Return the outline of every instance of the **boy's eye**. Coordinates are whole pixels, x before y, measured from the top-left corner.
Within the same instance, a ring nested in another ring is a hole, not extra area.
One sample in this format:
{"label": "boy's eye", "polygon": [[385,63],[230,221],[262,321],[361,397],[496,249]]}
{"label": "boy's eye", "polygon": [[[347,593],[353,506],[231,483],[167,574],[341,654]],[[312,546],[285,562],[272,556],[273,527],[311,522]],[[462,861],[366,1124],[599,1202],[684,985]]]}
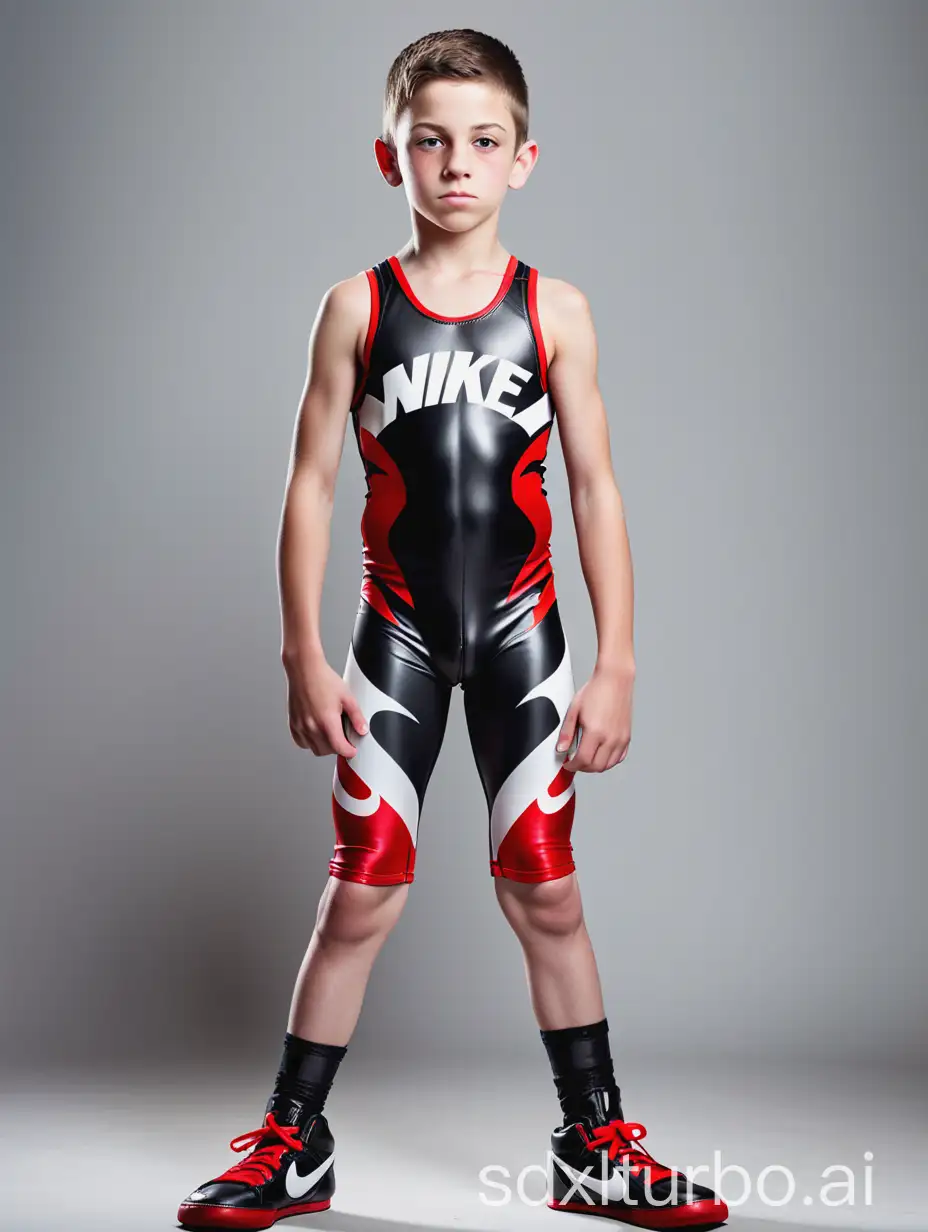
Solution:
{"label": "boy's eye", "polygon": [[[417,145],[432,149],[436,147],[425,144],[431,142],[440,142],[439,137],[431,136],[420,140]],[[483,136],[477,139],[478,142],[488,142],[489,144],[480,147],[484,149],[494,147],[497,143],[492,139],[487,136]]]}

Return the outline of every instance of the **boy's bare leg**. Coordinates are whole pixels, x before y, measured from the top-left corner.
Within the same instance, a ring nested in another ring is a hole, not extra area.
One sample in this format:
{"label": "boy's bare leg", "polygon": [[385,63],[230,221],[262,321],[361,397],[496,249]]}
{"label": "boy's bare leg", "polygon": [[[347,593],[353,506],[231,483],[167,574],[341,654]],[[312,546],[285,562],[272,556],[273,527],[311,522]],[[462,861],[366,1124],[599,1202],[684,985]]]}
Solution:
{"label": "boy's bare leg", "polygon": [[522,945],[531,1001],[539,1027],[545,1030],[588,1024],[602,1019],[604,1014],[601,986],[595,957],[584,919],[577,874],[573,872],[562,878],[528,884],[501,877],[493,878],[500,907]]}
{"label": "boy's bare leg", "polygon": [[493,878],[500,907],[522,945],[530,996],[543,1043],[550,1062],[565,1127],[585,1116],[591,1126],[624,1120],[620,1090],[615,1079],[598,969],[584,919],[576,870],[566,876],[539,882],[522,882],[500,877]]}
{"label": "boy's bare leg", "polygon": [[296,980],[289,1016],[288,1031],[305,1039],[336,1045],[347,1045],[358,1019],[371,969],[378,953],[401,913],[409,892],[409,883],[384,886],[369,885],[330,876],[319,900],[315,927]]}

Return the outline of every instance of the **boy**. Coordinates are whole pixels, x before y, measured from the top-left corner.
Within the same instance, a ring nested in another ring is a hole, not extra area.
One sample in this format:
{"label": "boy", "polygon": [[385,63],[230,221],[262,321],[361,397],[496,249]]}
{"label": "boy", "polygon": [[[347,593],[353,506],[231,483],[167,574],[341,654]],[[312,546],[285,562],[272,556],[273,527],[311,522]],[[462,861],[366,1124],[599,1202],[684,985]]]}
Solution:
{"label": "boy", "polygon": [[[282,658],[289,682],[290,731],[299,746],[336,757],[332,795],[336,842],[315,928],[294,991],[280,1067],[262,1126],[230,1144],[248,1156],[186,1198],[177,1215],[184,1227],[266,1228],[283,1216],[329,1208],[334,1188],[334,1141],[322,1108],[357,1020],[372,964],[402,910],[414,872],[418,818],[443,736],[452,687],[462,685],[468,730],[490,813],[488,857],[500,906],[523,946],[532,1002],[564,1117],[552,1137],[549,1207],[617,1217],[643,1227],[718,1226],[728,1211],[710,1190],[659,1164],[635,1143],[645,1129],[625,1121],[615,1080],[596,962],[583,918],[570,841],[576,773],[607,771],[624,759],[629,744],[633,681],[632,570],[621,500],[612,472],[607,424],[597,385],[595,336],[585,298],[571,285],[543,277],[501,247],[496,228],[505,191],[525,185],[538,154],[527,135],[528,99],[521,66],[506,45],[474,30],[428,34],[405,49],[390,68],[377,162],[387,184],[405,188],[414,236],[400,252],[326,292],[313,330],[307,379],[299,409],[280,535]],[[349,412],[366,474],[361,595],[343,677],[324,660],[319,613],[335,481]],[[599,652],[592,677],[576,692],[555,594],[543,463],[557,408],[581,560],[595,616]]]}

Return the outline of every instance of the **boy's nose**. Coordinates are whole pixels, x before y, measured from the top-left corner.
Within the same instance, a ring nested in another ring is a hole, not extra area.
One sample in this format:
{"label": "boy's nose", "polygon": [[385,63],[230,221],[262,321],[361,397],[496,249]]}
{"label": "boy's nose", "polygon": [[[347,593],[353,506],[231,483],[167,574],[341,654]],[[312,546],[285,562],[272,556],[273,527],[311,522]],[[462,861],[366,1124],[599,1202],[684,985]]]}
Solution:
{"label": "boy's nose", "polygon": [[468,175],[469,157],[469,150],[456,147],[449,147],[444,168],[445,177],[452,180]]}

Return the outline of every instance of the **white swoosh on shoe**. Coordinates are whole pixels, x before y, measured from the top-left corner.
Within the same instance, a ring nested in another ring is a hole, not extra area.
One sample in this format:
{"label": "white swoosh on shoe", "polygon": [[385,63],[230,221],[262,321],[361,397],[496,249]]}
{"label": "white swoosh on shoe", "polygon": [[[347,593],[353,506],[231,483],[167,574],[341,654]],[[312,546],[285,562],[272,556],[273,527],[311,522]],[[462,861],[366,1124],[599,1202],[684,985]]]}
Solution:
{"label": "white swoosh on shoe", "polygon": [[305,1176],[301,1175],[297,1169],[296,1161],[292,1162],[286,1174],[285,1185],[287,1194],[293,1198],[299,1198],[305,1195],[321,1178],[334,1162],[334,1151],[320,1165]]}

